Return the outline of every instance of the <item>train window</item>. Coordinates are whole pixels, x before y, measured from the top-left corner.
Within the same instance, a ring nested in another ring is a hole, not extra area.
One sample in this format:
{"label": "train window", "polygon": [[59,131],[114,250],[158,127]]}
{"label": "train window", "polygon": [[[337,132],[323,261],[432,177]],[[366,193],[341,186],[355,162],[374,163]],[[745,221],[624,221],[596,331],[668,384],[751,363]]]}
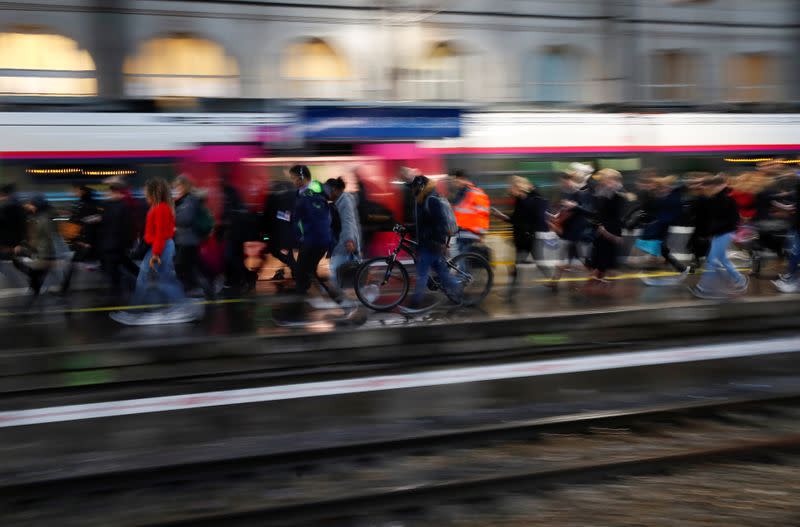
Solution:
{"label": "train window", "polygon": [[642,167],[641,158],[622,158],[620,159],[599,159],[596,166],[600,169],[605,168],[609,168],[624,172],[636,171],[641,170]]}

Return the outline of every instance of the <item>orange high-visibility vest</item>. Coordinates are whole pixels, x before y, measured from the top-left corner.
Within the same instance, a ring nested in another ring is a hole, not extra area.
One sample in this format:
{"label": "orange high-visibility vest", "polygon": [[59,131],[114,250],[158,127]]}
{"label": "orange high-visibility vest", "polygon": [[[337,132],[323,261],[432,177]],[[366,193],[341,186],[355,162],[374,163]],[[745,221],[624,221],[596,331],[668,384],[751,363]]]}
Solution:
{"label": "orange high-visibility vest", "polygon": [[490,214],[490,202],[489,198],[483,190],[475,186],[470,185],[467,190],[462,201],[453,207],[453,209],[459,228],[479,235],[483,235],[489,230]]}

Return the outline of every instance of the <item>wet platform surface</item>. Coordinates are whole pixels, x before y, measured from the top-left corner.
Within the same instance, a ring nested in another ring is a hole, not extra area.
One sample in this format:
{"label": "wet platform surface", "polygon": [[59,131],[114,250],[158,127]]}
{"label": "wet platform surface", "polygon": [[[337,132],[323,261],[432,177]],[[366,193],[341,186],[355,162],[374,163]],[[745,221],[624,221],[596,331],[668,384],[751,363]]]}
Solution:
{"label": "wet platform surface", "polygon": [[[360,306],[345,311],[319,295],[307,301],[273,291],[271,283],[260,283],[258,293],[245,297],[206,302],[203,320],[185,324],[141,326],[123,326],[108,318],[111,312],[121,309],[100,292],[74,294],[66,298],[46,295],[31,309],[23,309],[25,298],[4,299],[0,305],[0,332],[8,338],[0,339],[0,352],[109,344],[140,342],[155,345],[229,337],[315,334],[385,327],[401,328],[452,322],[480,322],[564,313],[599,313],[639,306],[679,308],[699,304],[686,287],[698,281],[696,276],[689,277],[684,284],[666,287],[647,287],[636,273],[621,273],[608,285],[589,284],[579,275],[572,275],[556,292],[532,280],[520,288],[512,302],[505,298],[506,288],[500,285],[478,308],[462,308],[444,302],[431,310],[419,313],[397,312],[377,313]],[[745,299],[783,298],[769,281],[752,279]]]}

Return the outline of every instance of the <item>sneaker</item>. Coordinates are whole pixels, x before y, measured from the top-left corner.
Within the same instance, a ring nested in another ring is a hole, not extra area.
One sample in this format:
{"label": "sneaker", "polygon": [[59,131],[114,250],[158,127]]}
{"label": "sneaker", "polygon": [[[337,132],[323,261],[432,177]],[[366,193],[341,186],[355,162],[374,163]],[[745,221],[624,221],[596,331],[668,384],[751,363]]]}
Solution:
{"label": "sneaker", "polygon": [[747,276],[742,276],[742,280],[738,283],[733,286],[733,292],[736,293],[743,293],[747,291],[749,283]]}
{"label": "sneaker", "polygon": [[771,281],[779,291],[783,293],[795,293],[799,291],[800,287],[796,281],[779,280]]}
{"label": "sneaker", "polygon": [[725,298],[726,297],[718,292],[709,290],[697,284],[696,286],[688,288],[691,293],[696,297],[701,299],[714,300]]}

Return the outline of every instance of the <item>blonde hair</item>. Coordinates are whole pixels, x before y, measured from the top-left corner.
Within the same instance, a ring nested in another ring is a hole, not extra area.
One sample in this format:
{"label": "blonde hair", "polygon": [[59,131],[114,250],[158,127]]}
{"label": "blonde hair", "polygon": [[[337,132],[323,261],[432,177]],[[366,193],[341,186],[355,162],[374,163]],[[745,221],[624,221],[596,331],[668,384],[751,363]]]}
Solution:
{"label": "blonde hair", "polygon": [[662,187],[666,187],[673,186],[676,182],[678,178],[674,175],[670,175],[662,177],[654,177],[651,181],[655,184]]}
{"label": "blonde hair", "polygon": [[754,194],[758,194],[770,185],[771,181],[769,176],[762,172],[754,171],[743,173],[731,180],[730,185],[732,189],[742,192]]}
{"label": "blonde hair", "polygon": [[533,186],[528,179],[522,177],[520,176],[514,175],[509,178],[509,182],[512,189],[520,191],[526,193],[530,192],[533,188]]}
{"label": "blonde hair", "polygon": [[618,171],[614,169],[608,168],[603,168],[596,173],[593,177],[600,182],[604,182],[608,181],[613,180],[621,181],[623,179],[622,174]]}

